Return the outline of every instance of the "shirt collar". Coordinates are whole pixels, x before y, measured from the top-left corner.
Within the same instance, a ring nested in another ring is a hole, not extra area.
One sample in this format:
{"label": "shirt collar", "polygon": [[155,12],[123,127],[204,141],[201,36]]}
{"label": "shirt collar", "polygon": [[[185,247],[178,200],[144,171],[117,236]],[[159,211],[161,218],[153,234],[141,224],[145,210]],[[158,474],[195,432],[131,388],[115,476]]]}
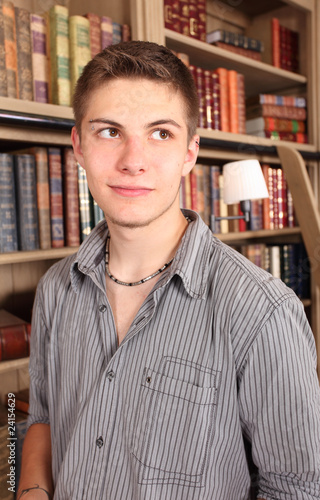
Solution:
{"label": "shirt collar", "polygon": [[182,210],[183,214],[192,220],[191,221],[183,237],[172,264],[169,272],[171,277],[175,274],[180,276],[187,292],[191,296],[198,299],[204,298],[206,293],[209,270],[209,262],[212,249],[213,237],[212,233],[208,227],[196,212],[189,210]]}
{"label": "shirt collar", "polygon": [[[213,236],[211,232],[207,226],[196,212],[189,210],[182,210],[183,214],[191,220],[178,249],[171,266],[165,274],[166,278],[165,283],[175,275],[179,275],[188,294],[193,297],[199,299],[204,298],[206,292],[209,267],[210,252],[212,248]],[[100,265],[104,265],[106,240],[108,232],[107,222],[103,220],[94,228],[90,234],[81,245],[76,255],[71,267],[71,284],[76,291],[78,285],[82,278],[83,274],[92,275],[97,275],[97,269]],[[162,280],[161,280],[161,286],[164,284]]]}

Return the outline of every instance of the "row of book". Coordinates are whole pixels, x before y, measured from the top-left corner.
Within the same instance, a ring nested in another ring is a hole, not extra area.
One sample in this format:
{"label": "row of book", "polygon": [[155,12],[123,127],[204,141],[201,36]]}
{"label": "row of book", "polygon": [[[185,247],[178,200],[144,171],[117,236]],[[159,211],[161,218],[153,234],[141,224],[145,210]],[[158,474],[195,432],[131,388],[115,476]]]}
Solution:
{"label": "row of book", "polygon": [[253,230],[268,229],[281,229],[287,227],[294,227],[296,223],[292,198],[282,169],[265,164],[261,166],[268,190],[269,198],[251,201],[249,229],[243,220],[229,220],[213,221],[211,216],[221,217],[242,215],[239,204],[225,205],[223,198],[224,179],[221,166],[215,165],[205,165],[197,163],[190,173],[182,179],[180,191],[180,207],[197,211],[206,223],[214,232],[223,234],[231,232],[245,231],[247,229]]}
{"label": "row of book", "polygon": [[293,289],[300,299],[310,299],[310,263],[303,243],[297,243],[295,244],[272,245],[262,244],[252,244],[243,246],[238,249],[242,254],[255,264],[271,273],[275,277],[279,278],[291,288]]}
{"label": "row of book", "polygon": [[164,0],[164,17],[165,27],[172,30],[187,36],[204,41],[206,41],[206,0]]}
{"label": "row of book", "polygon": [[305,97],[292,95],[284,96],[273,94],[260,94],[246,98],[245,91],[245,82],[244,75],[235,71],[220,67],[213,70],[209,70],[190,64],[188,53],[175,53],[186,65],[192,73],[197,89],[199,104],[199,119],[198,126],[205,129],[220,130],[226,132],[237,133],[301,143],[308,143],[307,124],[307,103]]}
{"label": "row of book", "polygon": [[25,251],[64,247],[77,247],[104,216],[102,211],[93,200],[88,188],[86,176],[84,169],[76,163],[73,151],[71,147],[60,148],[56,147],[36,147],[13,153],[0,153],[0,252]]}
{"label": "row of book", "polygon": [[262,41],[239,33],[230,31],[223,29],[217,29],[207,33],[206,42],[228,51],[235,53],[242,56],[248,57],[257,61],[262,61],[262,53],[264,50],[264,45]]}
{"label": "row of book", "polygon": [[302,143],[308,143],[307,124],[307,103],[305,97],[266,95],[260,94],[247,99],[246,102],[246,133],[252,135],[274,139],[278,139]]}
{"label": "row of book", "polygon": [[15,7],[11,0],[0,0],[0,65],[0,96],[5,96],[41,102],[70,106],[74,86],[84,67],[90,59],[107,46],[130,39],[130,28],[128,24],[123,25],[116,22],[110,17],[89,13],[84,16],[77,15],[69,16],[69,11],[67,7],[60,5],[54,5],[49,11],[42,15],[32,13],[21,7]]}
{"label": "row of book", "polygon": [[299,33],[280,24],[279,18],[273,18],[271,22],[272,38],[271,36],[272,44],[272,62],[275,67],[298,73],[299,71]]}
{"label": "row of book", "polygon": [[207,70],[197,66],[191,65],[187,54],[177,52],[177,56],[187,65],[193,76],[197,89],[199,104],[199,119],[198,126],[202,128],[216,130],[221,130],[225,132],[240,133],[246,133],[245,91],[245,85],[244,76],[234,70],[227,70],[226,68],[220,67],[213,70]]}

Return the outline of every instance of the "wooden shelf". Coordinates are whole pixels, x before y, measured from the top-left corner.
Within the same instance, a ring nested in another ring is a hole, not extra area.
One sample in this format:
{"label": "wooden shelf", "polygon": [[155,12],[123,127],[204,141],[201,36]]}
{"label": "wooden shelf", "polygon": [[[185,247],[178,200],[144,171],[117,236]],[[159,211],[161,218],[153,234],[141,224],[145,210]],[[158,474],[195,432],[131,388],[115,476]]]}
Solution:
{"label": "wooden shelf", "polygon": [[295,227],[293,228],[288,228],[273,230],[246,231],[234,233],[230,232],[225,234],[215,234],[220,240],[229,245],[243,245],[255,243],[277,244],[287,242],[289,241],[293,243],[301,241],[301,231],[299,227]]}
{"label": "wooden shelf", "polygon": [[65,247],[61,248],[44,250],[24,251],[13,252],[11,253],[4,253],[0,254],[0,265],[11,264],[15,264],[19,263],[40,261],[61,259],[74,254],[78,251],[76,247]]}
{"label": "wooden shelf", "polygon": [[171,49],[177,52],[186,52],[190,58],[190,63],[205,69],[213,69],[222,66],[230,70],[232,69],[244,75],[245,79],[246,97],[256,95],[258,89],[259,93],[274,93],[306,85],[307,79],[305,76],[287,71],[262,62],[253,60],[249,58],[230,52],[220,48],[175,32],[173,30],[165,29],[166,45]]}
{"label": "wooden shelf", "polygon": [[3,374],[8,372],[9,371],[13,370],[22,369],[28,367],[29,362],[29,358],[28,357],[26,358],[22,358],[13,360],[1,361],[0,364],[0,374]]}

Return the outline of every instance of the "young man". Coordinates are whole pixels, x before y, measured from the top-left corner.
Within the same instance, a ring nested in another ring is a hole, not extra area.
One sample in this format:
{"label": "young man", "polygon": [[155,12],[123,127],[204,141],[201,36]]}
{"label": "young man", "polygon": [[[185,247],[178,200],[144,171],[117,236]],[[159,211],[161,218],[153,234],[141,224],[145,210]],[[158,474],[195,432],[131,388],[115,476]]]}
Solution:
{"label": "young man", "polygon": [[[290,289],[216,239],[194,211],[181,212],[179,205],[179,180],[191,170],[197,159],[199,138],[196,134],[198,106],[196,90],[188,69],[168,49],[146,42],[131,42],[109,47],[87,65],[77,85],[74,101],[76,125],[71,134],[77,161],[85,168],[91,193],[104,212],[106,220],[99,224],[82,244],[77,254],[54,265],[39,284],[34,307],[30,369],[31,385],[29,429],[25,440],[19,498],[30,498],[140,500],[248,500],[252,484],[258,488],[258,499],[316,499],[320,493],[320,400],[314,340],[299,300]],[[247,464],[253,461],[255,474]]]}

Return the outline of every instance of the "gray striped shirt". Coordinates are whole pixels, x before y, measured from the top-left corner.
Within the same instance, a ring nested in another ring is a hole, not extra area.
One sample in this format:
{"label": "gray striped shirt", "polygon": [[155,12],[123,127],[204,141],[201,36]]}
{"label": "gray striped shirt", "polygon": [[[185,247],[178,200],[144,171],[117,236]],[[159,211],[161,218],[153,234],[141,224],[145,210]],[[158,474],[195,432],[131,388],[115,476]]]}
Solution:
{"label": "gray striped shirt", "polygon": [[[300,301],[280,280],[273,278],[217,239],[195,213],[187,212],[192,219],[171,266],[161,276],[139,311],[122,343],[119,347],[113,317],[106,295],[104,256],[107,231],[105,221],[99,224],[81,246],[77,254],[53,265],[39,284],[35,300],[32,330],[32,351],[30,363],[31,387],[29,424],[41,422],[50,424],[52,441],[52,465],[56,500],[172,500],[242,500],[249,498],[251,485],[258,486],[260,497],[267,499],[320,499],[320,394],[317,376],[315,343]],[[248,449],[255,468],[249,468]]]}

